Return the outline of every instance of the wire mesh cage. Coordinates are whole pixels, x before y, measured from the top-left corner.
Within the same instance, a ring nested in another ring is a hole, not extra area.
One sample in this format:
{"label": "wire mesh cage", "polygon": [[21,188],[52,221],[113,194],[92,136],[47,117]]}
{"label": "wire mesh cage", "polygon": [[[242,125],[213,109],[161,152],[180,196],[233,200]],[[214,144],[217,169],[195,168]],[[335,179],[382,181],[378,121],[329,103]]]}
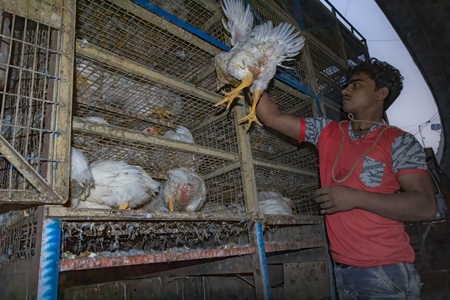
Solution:
{"label": "wire mesh cage", "polygon": [[185,143],[158,137],[147,137],[136,131],[127,130],[119,127],[103,125],[94,125],[83,122],[76,122],[74,125],[74,136],[73,134],[74,147],[82,150],[90,162],[97,160],[114,160],[118,161],[122,160],[133,165],[140,165],[152,178],[164,179],[170,169],[184,167],[195,168],[197,172],[204,176],[226,166],[235,160],[237,156],[227,153],[215,153],[205,148]]}
{"label": "wire mesh cage", "polygon": [[275,0],[274,2],[292,18],[295,20],[297,25],[307,33],[306,38],[311,38],[311,37],[328,49],[328,52],[334,53],[338,58],[345,58],[345,54],[342,45],[342,41],[339,34],[338,19],[325,7],[321,1],[313,0],[292,1],[280,0]]}
{"label": "wire mesh cage", "polygon": [[334,53],[337,57],[341,58],[345,57],[343,52],[342,43],[338,27],[338,22],[334,15],[319,1],[300,0],[299,3],[301,9],[305,31],[312,35],[314,37],[322,44]]}
{"label": "wire mesh cage", "polygon": [[341,35],[343,39],[344,43],[344,47],[348,61],[348,65],[353,65],[357,64],[365,59],[369,57],[368,50],[365,44],[363,43],[344,26],[341,23],[339,26]]}
{"label": "wire mesh cage", "polygon": [[319,167],[318,160],[317,149],[311,145],[312,146],[306,145],[298,149],[292,150],[272,159],[275,162],[283,164],[288,165],[301,169],[315,171],[317,172]]}
{"label": "wire mesh cage", "polygon": [[258,158],[265,159],[270,159],[273,157],[293,148],[297,145],[296,141],[282,134],[275,130],[265,127],[254,125],[249,131],[251,141],[252,153],[253,156]]}
{"label": "wire mesh cage", "polygon": [[203,122],[192,129],[192,133],[194,137],[196,143],[201,145],[223,150],[229,152],[238,153],[238,148],[236,132],[235,125],[234,127],[236,121],[233,113],[224,115],[220,115],[217,117],[212,118],[208,118]]}
{"label": "wire mesh cage", "polygon": [[68,161],[70,125],[72,81],[73,43],[75,17],[73,14],[75,5],[73,1],[2,1],[0,8],[1,43],[0,50],[0,126],[2,138],[0,160],[0,201],[20,199],[21,203],[32,202],[60,203],[68,192],[65,184],[68,180],[67,161]]}
{"label": "wire mesh cage", "polygon": [[245,199],[244,190],[242,182],[242,174],[240,169],[235,169],[224,173],[218,171],[219,175],[206,177],[205,182],[208,192],[208,198],[201,212],[209,213],[238,215],[245,213]]}
{"label": "wire mesh cage", "polygon": [[207,67],[211,65],[215,49],[212,46],[196,37],[183,31],[159,17],[129,1],[96,1],[84,0],[78,2],[78,10],[77,37],[86,42],[107,50],[113,53],[137,62],[161,73],[187,81],[193,80],[204,72]]}
{"label": "wire mesh cage", "polygon": [[312,172],[303,173],[303,170],[297,170],[293,168],[284,169],[282,165],[274,166],[268,166],[256,159],[255,164],[255,179],[257,180],[257,184],[258,190],[275,190],[285,194],[299,190],[306,185],[316,182],[317,176]]}
{"label": "wire mesh cage", "polygon": [[336,120],[336,121],[347,120],[348,118],[347,114],[337,107],[333,105],[325,104],[324,102],[324,105],[326,116],[327,119]]}
{"label": "wire mesh cage", "polygon": [[[249,130],[252,151],[252,155],[255,157],[265,159],[270,159],[286,151],[291,149],[297,145],[297,141],[267,127],[263,127],[255,125]],[[269,88],[268,93],[272,101],[277,104],[280,110],[284,112],[293,114],[300,117],[312,117],[312,98],[306,95],[294,90],[286,85],[277,82]]]}
{"label": "wire mesh cage", "polygon": [[22,211],[12,211],[0,214],[0,264],[6,261],[17,259],[26,258],[36,255],[37,222],[38,223],[37,211],[33,208]]}
{"label": "wire mesh cage", "polygon": [[202,221],[192,222],[184,221],[170,222],[164,221],[160,222],[116,221],[110,222],[84,222],[62,221],[62,243],[61,247],[62,259],[68,260],[82,258],[106,258],[145,254],[146,253],[199,251],[203,250],[241,246],[249,243],[246,224],[238,222],[214,221]]}
{"label": "wire mesh cage", "polygon": [[258,191],[273,191],[281,193],[284,197],[288,197],[291,201],[290,205],[293,213],[303,215],[315,215],[317,208],[313,197],[308,197],[311,195],[304,195],[303,192],[304,189],[312,187],[317,189],[319,185],[318,180],[318,174],[314,171],[308,172],[308,175],[304,174],[303,170],[297,170],[293,168],[287,168],[283,169],[275,167],[271,167],[255,162],[255,179]]}
{"label": "wire mesh cage", "polygon": [[[124,66],[107,63],[108,59],[106,55],[101,57],[100,51],[95,51],[100,57],[95,59],[80,55],[77,56],[76,77],[76,101],[83,106],[97,109],[88,113],[81,108],[80,113],[89,116],[95,116],[100,110],[109,111],[100,113],[116,124],[128,128],[133,128],[141,131],[150,126],[154,126],[162,134],[178,125],[182,125],[192,130],[204,120],[214,117],[220,110],[213,107],[212,99],[219,99],[214,95],[210,95],[206,92],[199,91],[195,93],[195,87],[185,85],[184,90],[180,88],[183,84],[172,80],[172,86],[163,83],[163,75],[146,72],[137,75],[134,68],[140,65],[130,62],[132,66],[129,70],[124,70]],[[234,126],[222,129],[222,139],[231,139],[235,138]],[[204,143],[211,141],[207,146],[217,147],[221,145],[211,139],[200,138]],[[226,127],[229,122],[221,125]],[[77,110],[74,115],[79,115]],[[115,114],[116,118],[110,117]]]}
{"label": "wire mesh cage", "polygon": [[295,214],[304,215],[320,215],[320,207],[315,201],[316,195],[316,191],[320,186],[318,181],[314,183],[295,193],[289,193],[285,195],[292,200],[294,204],[294,208],[293,210]]}
{"label": "wire mesh cage", "polygon": [[[90,162],[96,159],[124,160],[128,163],[141,166],[154,178],[165,180],[169,169],[184,166],[195,168],[204,178],[209,190],[208,198],[214,203],[208,210],[213,212],[230,211],[233,207],[238,213],[244,211],[245,202],[239,160],[238,136],[235,126],[236,120],[234,114],[220,114],[220,109],[213,109],[212,104],[218,100],[217,79],[212,61],[217,50],[206,42],[191,39],[183,30],[129,1],[104,0],[94,1],[83,0],[78,2],[78,37],[80,45],[77,49],[76,72],[76,110],[73,114],[81,118],[75,127],[74,145],[86,153]],[[292,195],[311,186],[317,186],[317,156],[315,152],[305,148],[298,149],[298,142],[265,127],[253,126],[249,132],[252,155],[267,162],[274,161],[283,166],[281,172],[276,166],[264,163],[256,167],[257,190],[275,190]],[[343,67],[337,56],[330,55],[317,40],[308,42],[309,53],[297,61],[297,66],[289,76],[302,81],[311,80],[308,74],[315,74],[319,92],[331,99],[340,99],[340,83],[343,77]],[[174,0],[166,2],[156,0],[151,2],[176,17],[200,29],[207,23],[212,26],[223,17],[218,3],[203,1]],[[313,99],[275,80],[268,93],[281,110],[302,117],[311,117],[316,115],[313,108]],[[288,21],[296,25],[296,21],[284,10],[286,3],[250,1],[258,22],[271,19],[275,24]],[[145,128],[154,127],[160,134],[175,129],[178,124],[188,127],[194,136],[196,145],[207,146],[198,153],[194,147],[167,140],[159,136],[146,137],[141,133]],[[110,125],[89,125],[86,117],[103,117]],[[276,184],[271,182],[272,172],[277,180]],[[312,64],[307,62],[310,54],[312,58]],[[337,30],[336,19],[332,27]],[[315,69],[308,71],[308,64]],[[296,182],[296,186],[291,186],[291,181]]]}
{"label": "wire mesh cage", "polygon": [[295,19],[294,19],[285,12],[285,10],[275,3],[275,1],[250,0],[249,2],[255,15],[256,23],[260,23],[264,21],[272,21],[276,25],[284,22],[288,22],[292,24],[292,25],[296,25]]}
{"label": "wire mesh cage", "polygon": [[227,37],[225,34],[221,20],[223,16],[218,1],[183,0],[171,0],[167,1],[161,0],[152,0],[150,2],[170,14],[178,18],[199,29],[223,43],[227,44]]}
{"label": "wire mesh cage", "polygon": [[237,214],[245,212],[245,202],[242,183],[241,173],[239,169],[229,167],[238,159],[238,155],[223,151],[212,150],[189,144],[158,137],[147,137],[136,131],[127,130],[123,128],[114,126],[89,124],[85,122],[75,122],[73,134],[74,147],[81,149],[91,163],[98,160],[105,160],[124,161],[129,164],[140,166],[154,179],[164,183],[170,170],[182,167],[194,169],[204,178],[207,192],[203,213],[230,213]]}
{"label": "wire mesh cage", "polygon": [[287,240],[292,244],[304,244],[303,248],[304,247],[313,247],[324,246],[325,242],[323,238],[323,229],[321,225],[312,224],[310,225],[300,225],[302,226],[295,225],[273,226],[267,226],[264,236],[265,243],[269,245],[272,244],[286,243]]}
{"label": "wire mesh cage", "polygon": [[343,85],[346,81],[346,67],[342,63],[326,53],[319,45],[312,41],[308,42],[311,55],[312,64],[313,64],[317,88],[319,94],[339,104],[341,103],[342,97],[341,90]]}

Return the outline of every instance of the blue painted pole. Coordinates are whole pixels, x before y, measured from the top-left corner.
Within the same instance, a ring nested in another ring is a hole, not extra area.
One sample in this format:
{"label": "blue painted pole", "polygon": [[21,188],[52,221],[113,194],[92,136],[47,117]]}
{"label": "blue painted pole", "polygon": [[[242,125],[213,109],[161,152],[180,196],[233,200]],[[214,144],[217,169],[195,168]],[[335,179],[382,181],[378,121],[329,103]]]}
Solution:
{"label": "blue painted pole", "polygon": [[261,273],[261,277],[263,282],[263,290],[264,298],[265,300],[269,300],[271,299],[270,292],[270,284],[267,264],[265,250],[263,235],[262,226],[261,222],[257,221],[255,225],[256,236],[257,244],[257,248],[260,266]]}
{"label": "blue painted pole", "polygon": [[58,219],[48,219],[44,218],[43,225],[40,258],[40,264],[38,288],[38,300],[53,300],[58,298],[58,282],[60,266],[60,257],[61,235],[61,221]]}

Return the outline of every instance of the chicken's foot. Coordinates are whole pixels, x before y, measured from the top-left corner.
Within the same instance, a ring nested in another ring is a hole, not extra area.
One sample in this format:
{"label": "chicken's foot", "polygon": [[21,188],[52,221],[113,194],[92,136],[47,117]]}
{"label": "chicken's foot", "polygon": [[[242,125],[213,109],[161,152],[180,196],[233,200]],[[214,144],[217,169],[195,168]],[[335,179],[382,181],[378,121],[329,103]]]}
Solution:
{"label": "chicken's foot", "polygon": [[229,109],[232,103],[235,98],[244,98],[244,96],[238,94],[242,91],[242,90],[252,85],[253,81],[253,77],[251,76],[247,76],[241,83],[238,87],[229,92],[225,93],[226,97],[214,105],[214,107],[216,107],[228,102],[226,110],[227,109]]}
{"label": "chicken's foot", "polygon": [[242,117],[239,121],[239,123],[244,123],[242,122],[248,121],[248,122],[246,129],[246,133],[248,131],[253,121],[254,122],[255,122],[261,126],[262,126],[262,123],[260,123],[256,116],[256,107],[261,97],[261,91],[259,90],[255,90],[253,94],[252,101],[252,106],[251,106],[249,114],[243,118]]}
{"label": "chicken's foot", "polygon": [[172,212],[175,210],[175,203],[173,197],[169,196],[167,199],[167,203],[169,208],[169,211]]}
{"label": "chicken's foot", "polygon": [[123,210],[130,209],[130,201],[128,201],[123,203],[119,206],[119,210]]}

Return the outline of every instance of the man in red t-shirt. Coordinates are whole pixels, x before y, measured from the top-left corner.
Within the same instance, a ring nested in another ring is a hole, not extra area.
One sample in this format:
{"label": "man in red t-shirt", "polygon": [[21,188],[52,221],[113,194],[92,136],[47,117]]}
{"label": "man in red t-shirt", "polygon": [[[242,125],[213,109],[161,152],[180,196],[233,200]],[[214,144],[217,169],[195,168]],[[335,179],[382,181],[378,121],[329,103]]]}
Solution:
{"label": "man in red t-shirt", "polygon": [[257,106],[257,115],[264,124],[298,140],[311,142],[318,147],[319,155],[321,188],[317,191],[316,202],[320,203],[321,213],[325,214],[331,253],[335,263],[336,286],[341,299],[419,299],[421,287],[420,277],[412,264],[414,260],[414,253],[401,221],[419,221],[432,220],[436,213],[433,184],[427,168],[423,148],[412,135],[389,125],[383,120],[383,114],[399,95],[403,87],[403,78],[398,70],[385,62],[372,58],[349,68],[346,87],[342,91],[343,110],[348,113],[351,120],[339,122],[317,118],[299,118],[281,112],[265,93]]}

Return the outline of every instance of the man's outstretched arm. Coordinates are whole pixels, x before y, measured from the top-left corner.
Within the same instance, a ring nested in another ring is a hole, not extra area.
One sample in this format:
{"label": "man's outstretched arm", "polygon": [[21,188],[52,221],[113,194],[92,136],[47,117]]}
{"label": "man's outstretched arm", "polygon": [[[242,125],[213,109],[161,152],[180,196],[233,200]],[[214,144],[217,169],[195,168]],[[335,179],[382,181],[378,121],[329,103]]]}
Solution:
{"label": "man's outstretched arm", "polygon": [[267,93],[264,93],[261,98],[257,106],[256,112],[257,116],[265,125],[274,129],[284,134],[297,140],[299,139],[300,129],[300,118],[292,115],[282,113],[271,99]]}

